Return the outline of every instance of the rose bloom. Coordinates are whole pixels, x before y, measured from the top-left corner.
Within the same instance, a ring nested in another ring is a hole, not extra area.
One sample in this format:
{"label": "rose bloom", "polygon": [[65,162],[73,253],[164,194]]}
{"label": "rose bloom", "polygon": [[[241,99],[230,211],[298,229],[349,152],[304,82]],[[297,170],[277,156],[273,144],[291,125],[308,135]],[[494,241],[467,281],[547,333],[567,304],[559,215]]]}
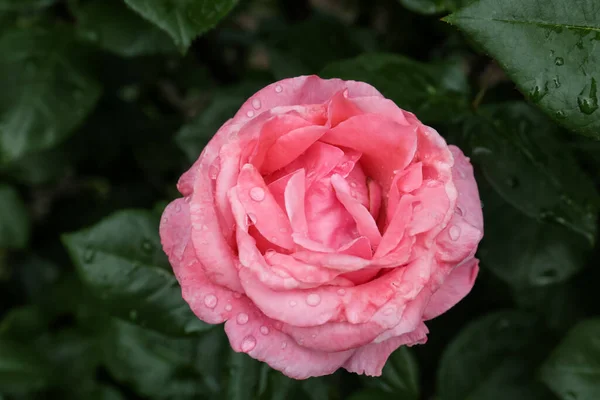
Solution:
{"label": "rose bloom", "polygon": [[233,350],[246,353],[295,379],[331,374],[340,367],[359,374],[380,375],[388,356],[400,346],[426,343],[428,330],[424,322],[446,312],[471,290],[478,271],[478,260],[473,257],[483,232],[481,204],[469,159],[456,147],[448,145],[437,132],[397,106],[367,83],[305,76],[279,81],[261,90],[245,102],[235,116],[220,128],[192,167],[180,179],[177,186],[183,197],[175,200],[165,209],[160,228],[163,247],[181,285],[183,296],[199,319],[211,324],[223,323]]}

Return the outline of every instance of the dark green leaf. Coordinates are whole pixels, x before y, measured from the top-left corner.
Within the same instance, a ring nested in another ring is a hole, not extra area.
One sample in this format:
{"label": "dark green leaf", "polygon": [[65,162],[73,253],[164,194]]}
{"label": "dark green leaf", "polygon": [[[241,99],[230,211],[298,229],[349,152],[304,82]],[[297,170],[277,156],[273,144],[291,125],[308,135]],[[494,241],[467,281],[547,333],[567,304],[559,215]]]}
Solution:
{"label": "dark green leaf", "polygon": [[77,47],[68,31],[57,29],[28,28],[11,30],[0,37],[0,90],[4,93],[0,98],[0,164],[16,160],[26,154],[49,148],[64,140],[83,120],[96,104],[101,91],[98,83],[91,78],[81,64],[82,56],[76,51]]}
{"label": "dark green leaf", "polygon": [[555,120],[574,131],[600,139],[600,113],[598,101],[598,86],[600,82],[600,15],[597,0],[550,0],[543,2],[535,0],[480,0],[450,16],[445,20],[461,29],[487,52],[494,57],[532,102],[538,105]]}
{"label": "dark green leaf", "polygon": [[39,307],[35,306],[23,306],[19,307],[13,308],[5,315],[0,323],[0,337],[7,338],[19,341],[31,339],[41,334],[47,327],[47,318]]}
{"label": "dark green leaf", "polygon": [[171,53],[177,50],[169,36],[164,32],[131,10],[120,0],[97,0],[88,2],[74,8],[78,23],[77,27],[79,35],[103,48],[125,57],[129,57],[149,54],[164,53]]}
{"label": "dark green leaf", "polygon": [[125,3],[141,15],[168,33],[181,51],[185,52],[194,38],[212,28],[225,16],[230,12],[233,7],[237,4],[237,0],[125,0]]}
{"label": "dark green leaf", "polygon": [[600,319],[596,318],[583,321],[573,328],[544,364],[541,369],[541,380],[563,400],[594,400],[600,398]]}
{"label": "dark green leaf", "polygon": [[46,8],[50,6],[56,2],[56,0],[0,0],[0,12],[7,11],[29,11]]}
{"label": "dark green leaf", "polygon": [[540,358],[540,346],[543,342],[544,332],[539,330],[536,325],[536,319],[531,315],[519,312],[503,311],[482,317],[469,324],[447,347],[443,354],[438,373],[438,396],[440,400],[500,400],[511,399],[516,400],[551,399],[550,395],[543,385],[534,379],[536,366]]}
{"label": "dark green leaf", "polygon": [[119,381],[131,386],[137,393],[154,398],[169,398],[196,399],[203,390],[202,380],[192,367],[196,361],[197,340],[167,337],[118,320],[114,320],[109,326],[103,339],[104,361],[110,373]]}
{"label": "dark green leaf", "polygon": [[158,232],[158,215],[144,211],[119,211],[91,228],[64,236],[64,241],[84,283],[98,298],[109,312],[118,317],[163,333],[174,335],[180,335],[207,330],[209,326],[200,321],[191,311],[181,296],[181,290],[174,276],[169,272],[170,268],[161,247]]}
{"label": "dark green leaf", "polygon": [[524,215],[505,201],[487,185],[480,183],[480,194],[484,205],[484,220],[488,228],[478,251],[484,267],[489,269],[497,276],[516,289],[526,290],[531,287],[551,285],[566,280],[582,269],[590,253],[589,243],[568,229],[554,222],[539,221]]}
{"label": "dark green leaf", "polygon": [[399,0],[402,5],[411,11],[425,15],[436,14],[449,11],[454,11],[467,5],[475,0]]}
{"label": "dark green leaf", "polygon": [[414,113],[422,120],[427,123],[436,122],[445,122],[456,117],[468,109],[466,92],[468,91],[465,77],[459,65],[450,63],[425,64],[394,54],[373,53],[365,54],[353,59],[332,63],[322,71],[321,76],[326,77],[357,80],[369,83],[379,90],[383,95],[392,100],[400,107]]}
{"label": "dark green leaf", "polygon": [[[398,400],[404,400],[403,397],[390,396],[390,393],[379,389],[366,389],[361,391],[353,393],[347,400],[387,400],[391,398]],[[406,398],[410,399],[411,397]]]}
{"label": "dark green leaf", "polygon": [[566,148],[566,144],[560,140],[556,126],[535,110],[524,103],[517,102],[483,107],[467,129],[470,138],[473,158],[479,163],[486,178],[497,192],[509,203],[528,216],[540,220],[552,220],[584,236],[590,243],[594,242],[596,234],[596,220],[600,199],[591,179],[583,172],[572,155]]}
{"label": "dark green leaf", "polygon": [[263,37],[269,53],[270,68],[277,80],[302,75],[318,73],[327,65],[338,60],[356,56],[369,49],[370,40],[364,38],[363,32],[350,27],[330,16],[317,14],[308,19],[290,26],[285,21],[272,21],[261,26],[261,37]]}
{"label": "dark green leaf", "polygon": [[379,389],[389,393],[392,393],[402,399],[419,399],[419,384],[418,367],[415,358],[408,347],[402,346],[392,354],[386,363],[383,369],[382,376],[377,378],[367,378],[367,385],[376,389]]}
{"label": "dark green leaf", "polygon": [[26,246],[29,238],[30,230],[30,222],[28,212],[17,191],[11,186],[0,184],[0,204],[3,204],[0,208],[0,248],[22,248]]}
{"label": "dark green leaf", "polygon": [[244,353],[238,353],[231,351],[229,357],[228,368],[229,372],[228,379],[226,400],[250,400],[254,399],[261,367],[261,363]]}
{"label": "dark green leaf", "polygon": [[2,167],[0,171],[5,174],[26,184],[35,185],[58,179],[66,175],[71,168],[71,156],[63,146],[57,146],[40,152],[30,153]]}
{"label": "dark green leaf", "polygon": [[51,370],[45,360],[40,357],[39,353],[27,346],[22,345],[16,342],[0,339],[0,393],[18,393],[34,391],[48,385],[51,374]]}

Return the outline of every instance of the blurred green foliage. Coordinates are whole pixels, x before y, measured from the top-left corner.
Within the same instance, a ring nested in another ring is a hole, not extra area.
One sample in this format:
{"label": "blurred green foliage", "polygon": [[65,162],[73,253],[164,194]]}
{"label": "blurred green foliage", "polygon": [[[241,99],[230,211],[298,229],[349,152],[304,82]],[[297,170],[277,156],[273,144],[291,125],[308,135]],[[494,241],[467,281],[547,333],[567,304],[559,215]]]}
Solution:
{"label": "blurred green foliage", "polygon": [[[600,81],[600,8],[596,0],[551,0],[551,7],[533,0],[0,0],[0,399],[229,399],[234,400],[333,399],[472,400],[529,399],[597,400],[600,396],[600,330],[597,294],[600,270],[596,268],[600,165],[599,126],[597,86]],[[427,345],[399,349],[391,356],[380,378],[360,377],[341,371],[327,377],[296,382],[243,354],[233,353],[221,327],[213,328],[196,319],[181,298],[180,290],[160,246],[157,221],[165,204],[176,196],[175,183],[218,129],[254,91],[276,80],[304,73],[367,81],[457,145],[473,160],[484,209],[486,234],[479,250],[482,270],[473,292],[453,309],[429,323],[431,334]]]}

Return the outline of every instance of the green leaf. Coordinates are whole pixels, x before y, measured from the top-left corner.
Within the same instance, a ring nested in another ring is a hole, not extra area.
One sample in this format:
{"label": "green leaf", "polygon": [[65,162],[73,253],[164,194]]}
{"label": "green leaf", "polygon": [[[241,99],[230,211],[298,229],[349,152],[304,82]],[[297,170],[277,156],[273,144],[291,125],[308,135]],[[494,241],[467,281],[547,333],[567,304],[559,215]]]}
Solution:
{"label": "green leaf", "polygon": [[177,50],[169,36],[164,32],[131,10],[120,0],[96,0],[76,6],[74,12],[77,18],[77,30],[79,35],[105,49],[125,57],[129,57],[152,54],[177,52]]}
{"label": "green leaf", "polygon": [[182,53],[189,48],[194,38],[212,28],[233,9],[238,0],[125,0],[126,4],[141,15],[168,33]]}
{"label": "green leaf", "polygon": [[526,215],[534,219],[554,221],[584,236],[590,243],[594,242],[596,235],[596,221],[600,199],[592,181],[582,170],[560,137],[556,126],[535,110],[524,103],[517,102],[483,107],[479,110],[479,116],[469,122],[466,131],[471,143],[473,159],[479,164],[486,179],[497,192],[509,203]]}
{"label": "green leaf", "polygon": [[255,396],[261,365],[261,363],[244,353],[238,353],[231,351],[228,364],[228,375],[227,392],[225,398],[228,400],[252,400]]}
{"label": "green leaf", "polygon": [[47,327],[47,319],[45,315],[39,307],[31,305],[12,308],[5,316],[0,323],[0,337],[7,338],[19,341],[31,339],[42,333]]}
{"label": "green leaf", "polygon": [[30,233],[30,221],[28,212],[16,189],[7,185],[0,184],[0,204],[3,204],[0,208],[0,248],[24,248],[27,244]]}
{"label": "green leaf", "polygon": [[[367,389],[357,392],[353,393],[352,395],[347,398],[347,400],[387,400],[391,398],[390,394],[385,391],[377,389]],[[404,400],[404,397],[394,397],[394,399],[399,400]]]}
{"label": "green leaf", "polygon": [[181,290],[175,277],[169,272],[170,268],[166,257],[162,251],[158,234],[158,216],[152,212],[131,210],[117,212],[91,228],[64,236],[64,242],[78,270],[83,283],[95,294],[108,312],[115,316],[169,335],[182,335],[204,331],[210,327],[195,316],[181,297]]}
{"label": "green leaf", "polygon": [[370,49],[370,44],[376,42],[370,31],[360,31],[333,17],[317,13],[305,20],[291,25],[285,21],[273,20],[262,24],[260,35],[267,48],[269,56],[269,66],[277,80],[301,75],[314,74],[318,73],[327,65],[338,60],[354,57]]}
{"label": "green leaf", "polygon": [[56,0],[0,0],[0,12],[9,11],[29,11],[41,9],[48,7],[56,3]]}
{"label": "green leaf", "polygon": [[542,366],[540,374],[542,381],[563,400],[592,400],[600,398],[600,318],[584,320],[573,328]]}
{"label": "green leaf", "polygon": [[49,148],[64,140],[84,119],[94,107],[100,95],[101,90],[99,84],[89,76],[82,64],[86,58],[81,54],[68,31],[60,29],[47,29],[30,27],[25,29],[13,29],[0,36],[0,89],[4,95],[0,97],[0,164],[4,164],[22,157],[27,154]]}
{"label": "green leaf", "polygon": [[572,130],[600,139],[600,113],[598,101],[598,86],[600,82],[600,16],[596,0],[550,0],[542,2],[535,0],[480,0],[446,18],[446,21],[457,26],[488,53],[494,57],[523,93],[555,120]]}
{"label": "green leaf", "polygon": [[484,268],[488,268],[497,276],[517,290],[525,290],[529,288],[546,286],[567,280],[583,268],[590,253],[589,243],[565,227],[553,222],[539,221],[524,215],[505,201],[486,184],[479,183],[480,195],[485,206],[483,210],[485,223],[488,228],[479,247],[479,254]]}
{"label": "green leaf", "polygon": [[[162,335],[119,320],[114,320],[109,325],[103,340],[104,363],[112,376],[119,381],[125,383],[140,395],[159,398],[195,399],[206,390],[203,382],[207,381],[206,377],[199,376],[199,372],[209,375],[214,372],[204,369],[200,372],[195,366],[204,362],[210,364],[220,359],[220,352],[223,348],[221,336],[209,336],[213,333],[207,334],[208,342],[203,343],[203,339],[189,338],[173,338]],[[214,374],[211,378],[215,384]]]}
{"label": "green leaf", "polygon": [[72,154],[68,153],[62,145],[37,152],[29,153],[22,157],[11,162],[0,169],[1,172],[25,184],[36,185],[61,178],[72,168],[71,162]]}
{"label": "green leaf", "polygon": [[382,390],[388,393],[392,393],[402,399],[419,399],[419,376],[417,363],[410,349],[406,346],[402,346],[392,354],[386,363],[383,369],[382,376],[377,378],[366,378],[366,384],[373,388]]}
{"label": "green leaf", "polygon": [[48,385],[51,375],[51,371],[46,361],[40,357],[39,353],[27,346],[11,341],[0,339],[0,393],[21,393],[38,390]]}
{"label": "green leaf", "polygon": [[336,78],[364,81],[371,84],[376,88],[386,97],[394,101],[400,107],[414,113],[422,120],[427,123],[438,122],[447,122],[468,109],[467,95],[468,89],[465,77],[458,64],[448,63],[432,63],[424,64],[396,54],[372,53],[361,55],[353,59],[336,62],[329,65],[319,74],[323,77]]}
{"label": "green leaf", "polygon": [[427,15],[440,13],[445,11],[448,9],[447,0],[398,0],[402,5],[408,9],[414,12]]}
{"label": "green leaf", "polygon": [[544,333],[536,327],[537,320],[531,315],[514,311],[502,311],[487,315],[472,322],[462,330],[459,334],[447,347],[442,356],[438,373],[438,396],[440,400],[503,400],[507,399],[520,400],[547,400],[552,398],[542,384],[534,379],[536,366],[540,358]]}

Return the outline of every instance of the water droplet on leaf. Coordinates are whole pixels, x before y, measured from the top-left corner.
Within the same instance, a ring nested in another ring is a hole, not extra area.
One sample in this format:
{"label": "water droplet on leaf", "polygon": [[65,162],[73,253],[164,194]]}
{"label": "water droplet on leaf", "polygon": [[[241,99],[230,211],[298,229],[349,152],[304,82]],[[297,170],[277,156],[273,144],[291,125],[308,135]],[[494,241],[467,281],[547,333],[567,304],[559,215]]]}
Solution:
{"label": "water droplet on leaf", "polygon": [[555,65],[560,66],[562,66],[564,63],[564,59],[561,57],[556,57],[555,60]]}
{"label": "water droplet on leaf", "polygon": [[147,253],[151,253],[154,249],[154,245],[150,240],[146,239],[142,242],[142,249]]}
{"label": "water droplet on leaf", "polygon": [[577,99],[578,104],[580,111],[584,114],[589,115],[595,112],[598,108],[597,87],[596,81],[593,77],[591,80],[591,84],[586,86],[582,91]]}

